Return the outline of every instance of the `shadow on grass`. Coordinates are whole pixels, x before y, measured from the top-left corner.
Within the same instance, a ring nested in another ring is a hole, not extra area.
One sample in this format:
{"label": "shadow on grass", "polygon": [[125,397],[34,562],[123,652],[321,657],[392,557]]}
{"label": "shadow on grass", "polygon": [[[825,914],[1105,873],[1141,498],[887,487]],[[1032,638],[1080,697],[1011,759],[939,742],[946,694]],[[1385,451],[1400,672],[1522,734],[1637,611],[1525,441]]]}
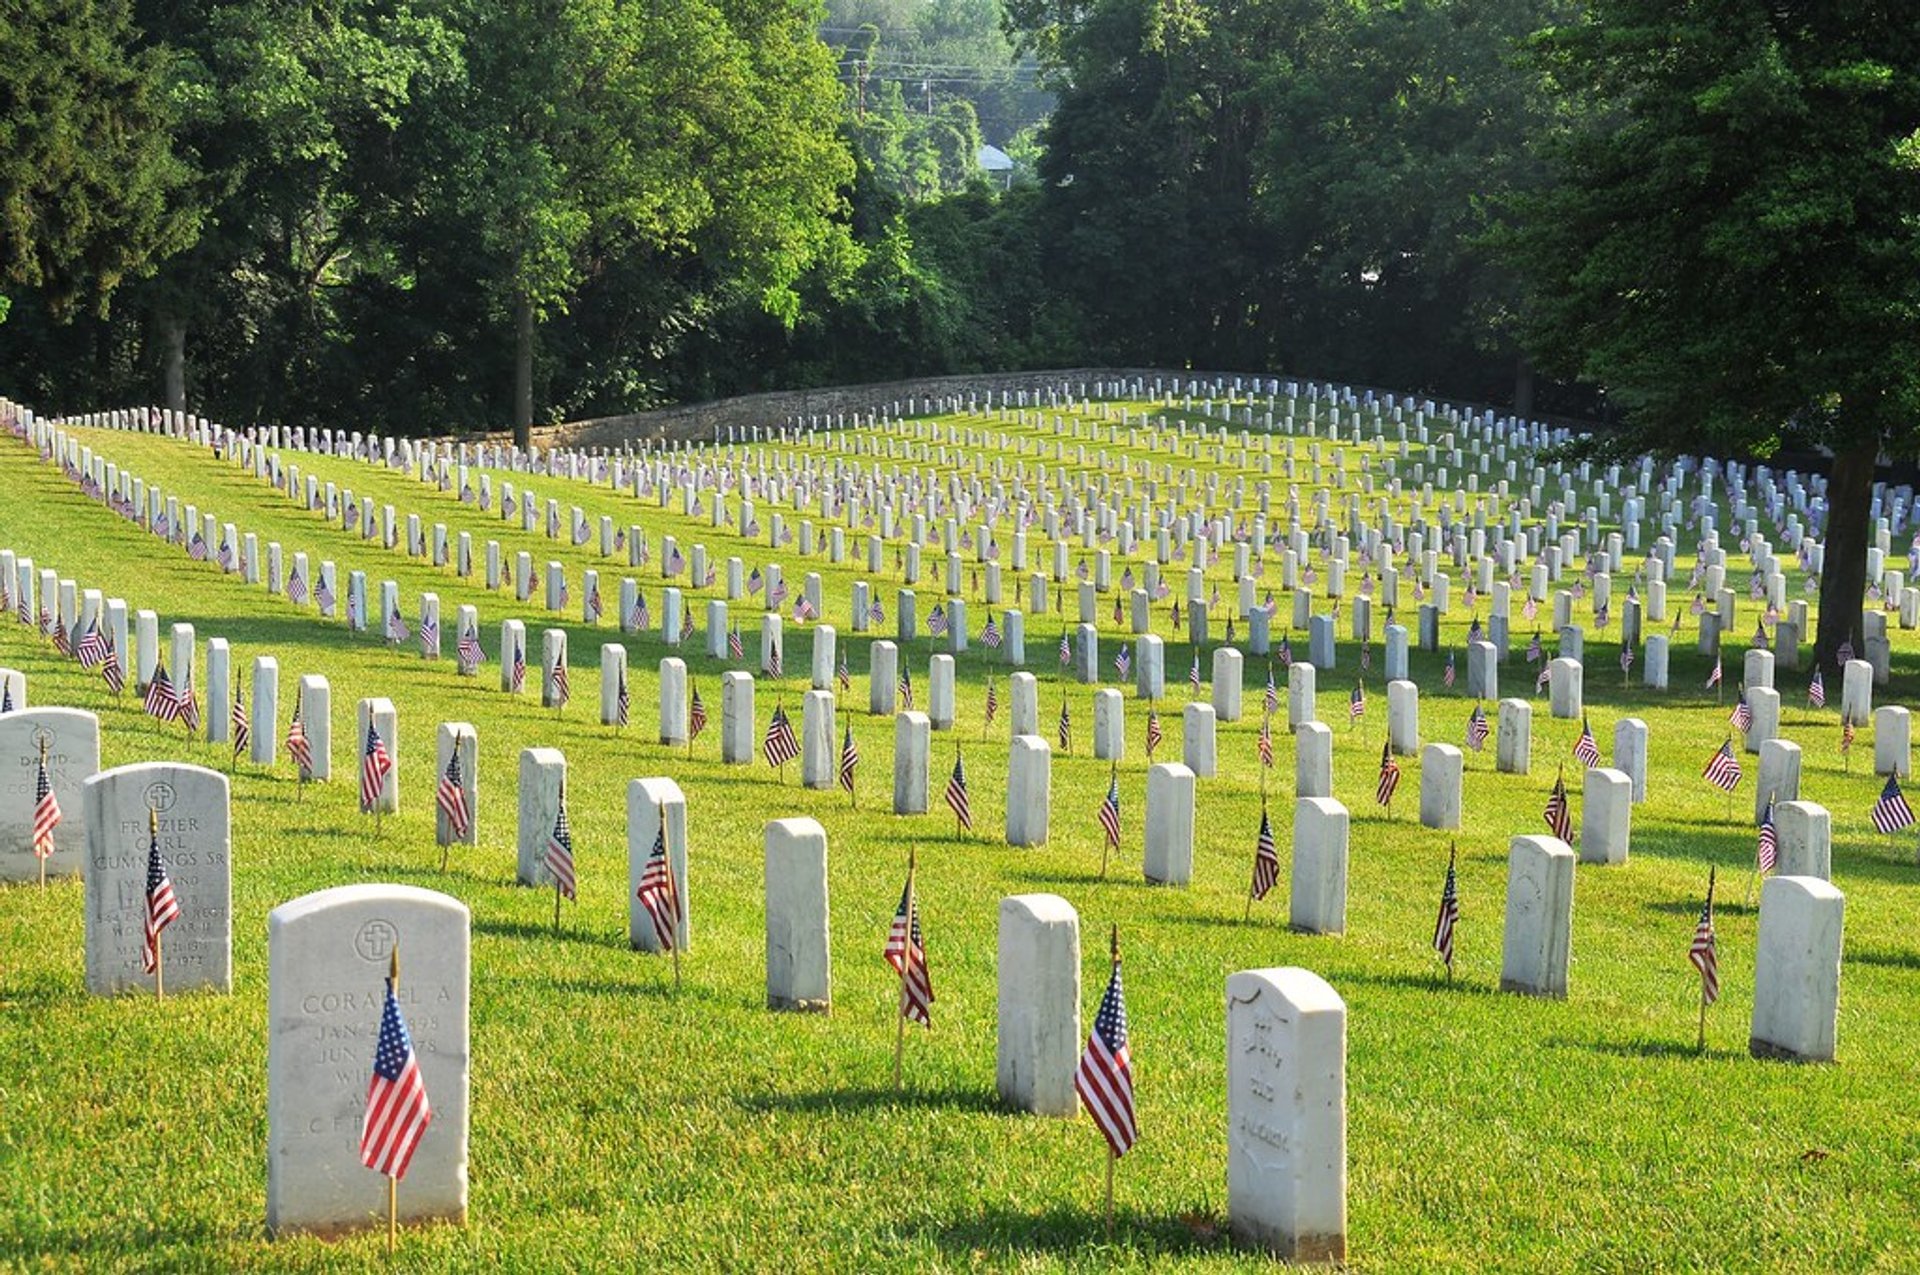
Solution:
{"label": "shadow on grass", "polygon": [[784,1093],[740,1095],[734,1100],[745,1109],[758,1112],[838,1113],[931,1108],[986,1114],[1012,1114],[990,1090],[946,1085],[929,1087],[909,1082],[904,1089],[897,1090],[890,1086],[865,1086]]}
{"label": "shadow on grass", "polygon": [[1400,973],[1384,974],[1367,971],[1326,969],[1321,971],[1323,978],[1337,989],[1344,985],[1373,986],[1431,992],[1448,995],[1490,996],[1498,994],[1498,986],[1456,976],[1452,982],[1448,981],[1443,968],[1437,968],[1431,973]]}
{"label": "shadow on grass", "polygon": [[576,979],[551,983],[554,991],[596,996],[640,996],[664,1001],[697,1000],[712,1003],[734,1003],[736,999],[688,979],[676,990],[670,963],[658,971],[629,982],[609,979]]}
{"label": "shadow on grass", "polygon": [[1005,870],[1004,875],[1014,879],[1044,884],[1097,886],[1102,885],[1140,885],[1147,884],[1142,878],[1125,876],[1116,869],[1110,871],[1104,878],[1096,871],[1072,872],[1053,872],[1030,868],[1012,868]]}
{"label": "shadow on grass", "polygon": [[1885,949],[1855,948],[1849,945],[1845,951],[1844,960],[1848,963],[1855,963],[1890,968],[1920,970],[1920,952]]}
{"label": "shadow on grass", "polygon": [[[1648,902],[1641,905],[1644,911],[1697,919],[1702,911],[1703,898],[1685,899]],[[1749,902],[1717,896],[1714,903],[1715,916],[1756,916],[1759,910],[1757,902]]]}
{"label": "shadow on grass", "polygon": [[[1162,914],[1153,918],[1158,923],[1246,930],[1250,934],[1298,935],[1303,938],[1313,937],[1292,929],[1284,913],[1269,913],[1257,904],[1251,918],[1243,920],[1243,912],[1239,910],[1215,913]],[[1146,882],[1139,882],[1144,888],[1166,889]]]}
{"label": "shadow on grass", "polygon": [[1227,1249],[1227,1239],[1217,1218],[1170,1216],[1164,1213],[1141,1213],[1125,1207],[1116,1207],[1110,1240],[1105,1216],[1096,1193],[1084,1209],[1061,1206],[1041,1213],[1026,1213],[998,1206],[964,1217],[933,1221],[925,1233],[945,1251],[972,1258],[1002,1254],[1092,1254],[1108,1248],[1135,1257],[1143,1253],[1170,1256],[1191,1255]]}
{"label": "shadow on grass", "polygon": [[1564,1037],[1550,1037],[1542,1043],[1552,1048],[1580,1049],[1590,1052],[1628,1058],[1668,1058],[1722,1061],[1748,1059],[1748,1050],[1709,1047],[1703,1051],[1696,1048],[1694,1037],[1689,1033],[1683,1040],[1678,1034],[1673,1038],[1655,1038],[1643,1037],[1626,1040],[1593,1041]]}
{"label": "shadow on grass", "polygon": [[84,1269],[107,1269],[127,1260],[130,1254],[165,1252],[207,1252],[237,1238],[250,1241],[259,1237],[258,1228],[235,1234],[195,1220],[177,1219],[160,1228],[108,1222],[84,1229],[38,1230],[28,1237],[10,1233],[0,1239],[0,1264],[19,1269],[45,1266],[59,1254],[86,1259]]}
{"label": "shadow on grass", "polygon": [[473,931],[494,937],[527,939],[533,941],[560,942],[627,951],[629,945],[625,936],[589,929],[564,912],[557,932],[551,921],[532,922],[474,918],[471,927]]}

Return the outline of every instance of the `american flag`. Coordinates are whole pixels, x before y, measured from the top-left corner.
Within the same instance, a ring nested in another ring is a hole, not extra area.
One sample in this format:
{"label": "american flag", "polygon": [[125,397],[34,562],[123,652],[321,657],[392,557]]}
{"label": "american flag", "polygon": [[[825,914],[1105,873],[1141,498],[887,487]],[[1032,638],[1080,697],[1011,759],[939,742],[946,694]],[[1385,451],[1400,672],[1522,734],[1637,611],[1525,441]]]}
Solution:
{"label": "american flag", "polygon": [[570,673],[565,653],[563,649],[557,655],[551,670],[551,682],[553,705],[556,709],[563,709],[570,701]]}
{"label": "american flag", "polygon": [[1815,709],[1824,708],[1826,701],[1826,696],[1822,671],[1817,665],[1811,679],[1808,690],[1808,697],[1809,707]]}
{"label": "american flag", "polygon": [[163,660],[157,660],[153,676],[148,685],[144,701],[145,712],[159,721],[180,721],[181,705],[175,694]]}
{"label": "american flag", "polygon": [[1401,768],[1397,760],[1392,756],[1390,743],[1384,743],[1376,791],[1376,803],[1385,806],[1389,805],[1401,779]]}
{"label": "american flag", "polygon": [[1855,738],[1855,729],[1850,715],[1843,715],[1840,749],[1843,755],[1849,754]]}
{"label": "american flag", "polygon": [[1774,801],[1770,794],[1758,832],[1757,855],[1757,872],[1762,875],[1772,872],[1776,866],[1778,854],[1778,840],[1774,820]]}
{"label": "american flag", "polygon": [[843,741],[838,776],[839,785],[852,795],[855,788],[855,777],[859,759],[859,753],[851,734],[850,723],[844,729]]}
{"label": "american flag", "polygon": [[1272,732],[1272,713],[1266,713],[1263,718],[1257,741],[1258,754],[1263,768],[1271,769],[1274,764],[1274,752]]}
{"label": "american flag", "polygon": [[836,678],[839,688],[842,693],[850,692],[851,686],[850,670],[847,659],[845,649],[840,649],[836,671]]}
{"label": "american flag", "polygon": [[196,530],[189,541],[188,551],[190,559],[196,561],[205,561],[208,555],[207,544],[202,534]]}
{"label": "american flag", "polygon": [[567,899],[577,901],[575,867],[573,853],[573,841],[567,812],[565,791],[562,787],[555,821],[550,831],[544,856],[544,865],[553,879],[560,894]]}
{"label": "american flag", "polygon": [[697,739],[706,726],[708,720],[707,711],[696,686],[693,690],[689,712],[689,744]]}
{"label": "american flag", "polygon": [[907,666],[902,665],[897,683],[896,690],[899,699],[901,711],[911,711],[914,706],[914,701],[910,670]]}
{"label": "american flag", "polygon": [[1145,735],[1145,745],[1148,758],[1151,759],[1155,751],[1163,739],[1163,730],[1156,707],[1150,706]]}
{"label": "american flag", "polygon": [[160,936],[165,929],[181,916],[181,910],[158,843],[157,830],[157,817],[150,815],[150,841],[147,864],[145,932],[143,955],[143,972],[150,974],[158,972],[160,955]]}
{"label": "american flag", "polygon": [[1914,813],[1901,791],[1895,774],[1889,774],[1886,785],[1871,811],[1870,817],[1875,829],[1884,834],[1891,834],[1911,825],[1915,818]]}
{"label": "american flag", "polygon": [[953,810],[960,825],[967,830],[972,829],[969,794],[962,756],[956,751],[955,761],[945,792],[945,803]]}
{"label": "american flag", "polygon": [[333,588],[324,573],[319,577],[315,595],[318,608],[324,616],[331,616],[335,606],[336,596]]}
{"label": "american flag", "polygon": [[1121,843],[1120,820],[1120,807],[1116,765],[1110,775],[1110,783],[1097,812],[1098,822],[1104,832],[1107,846],[1117,849]]}
{"label": "american flag", "polygon": [[1290,667],[1293,660],[1290,643],[1290,635],[1283,635],[1282,641],[1278,649],[1278,657],[1282,667]]}
{"label": "american flag", "polygon": [[1370,671],[1372,662],[1372,649],[1370,643],[1361,647],[1359,660],[1360,668],[1363,673]]}
{"label": "american flag", "polygon": [[1689,959],[1699,972],[1702,980],[1702,1003],[1710,1006],[1718,999],[1719,989],[1716,942],[1713,918],[1714,869],[1710,868],[1709,888],[1703,909],[1694,931],[1689,951]]}
{"label": "american flag", "polygon": [[1722,662],[1720,656],[1716,653],[1715,661],[1710,671],[1706,684],[1706,689],[1713,689],[1721,684],[1723,676]]}
{"label": "american flag", "polygon": [[1469,748],[1477,752],[1482,751],[1485,743],[1491,732],[1489,719],[1482,705],[1476,704],[1469,717],[1466,734],[1466,743]]}
{"label": "american flag", "polygon": [[728,634],[729,657],[736,660],[744,658],[744,648],[742,636],[737,625]]}
{"label": "american flag", "polygon": [[1128,677],[1131,665],[1131,658],[1130,647],[1123,644],[1119,651],[1115,654],[1114,664],[1118,677],[1123,680]]}
{"label": "american flag", "polygon": [[997,690],[995,684],[989,679],[987,686],[985,709],[984,725],[991,726],[997,714],[998,705]]}
{"label": "american flag", "polygon": [[485,660],[484,652],[476,632],[468,629],[460,634],[456,644],[456,652],[460,670],[464,673],[471,673]]}
{"label": "american flag", "polygon": [[297,699],[286,737],[285,746],[291,759],[295,764],[302,779],[309,776],[313,769],[313,756],[310,742],[307,737],[302,719],[301,704]]}
{"label": "american flag", "polygon": [[1060,748],[1064,751],[1070,751],[1071,743],[1071,725],[1068,705],[1063,697],[1057,725],[1057,734]]}
{"label": "american flag", "polygon": [[1453,650],[1449,649],[1443,673],[1443,685],[1448,688],[1454,686],[1456,679],[1456,673],[1455,654]]}
{"label": "american flag", "polygon": [[363,814],[374,811],[387,779],[393,768],[392,760],[385,743],[370,716],[364,745],[360,790],[360,807]]}
{"label": "american flag", "polygon": [[1753,722],[1753,714],[1742,686],[1736,705],[1730,716],[1729,720],[1734,729],[1744,733],[1751,729]]}
{"label": "american flag", "polygon": [[1074,1077],[1074,1086],[1093,1120],[1107,1140],[1114,1159],[1126,1154],[1138,1138],[1122,976],[1116,941],[1111,976]]}
{"label": "american flag", "polygon": [[[794,608],[794,618],[796,622],[803,623],[810,621],[816,617],[817,611],[810,599],[804,593],[796,600]],[[945,625],[943,616],[940,631],[944,631]],[[936,607],[936,613],[940,608]]]}
{"label": "american flag", "polygon": [[982,635],[982,644],[989,649],[998,649],[1002,644],[1003,639],[1001,631],[990,611],[987,616]]}
{"label": "american flag", "polygon": [[660,821],[652,847],[636,893],[638,898],[650,917],[657,943],[662,952],[676,951],[679,928],[679,913],[677,883],[667,851],[664,835],[666,813],[663,806],[659,813]]}
{"label": "american flag", "polygon": [[461,768],[459,741],[457,737],[450,751],[448,764],[436,789],[436,805],[446,817],[449,829],[456,838],[466,838],[471,828],[471,819],[468,809]]}
{"label": "american flag", "polygon": [[510,687],[513,693],[521,693],[524,689],[527,667],[525,655],[524,638],[515,642],[512,662],[510,666]]}
{"label": "american flag", "polygon": [[419,632],[420,651],[424,659],[438,656],[440,643],[439,623],[436,617],[423,616],[420,623]]}
{"label": "american flag", "polygon": [[1349,706],[1350,721],[1356,721],[1363,717],[1365,712],[1365,696],[1362,683],[1356,683],[1350,695]]}
{"label": "american flag", "polygon": [[1600,766],[1601,755],[1587,719],[1583,717],[1581,734],[1572,750],[1575,758],[1588,768]]}
{"label": "american flag", "polygon": [[82,667],[90,669],[97,666],[105,657],[107,644],[96,622],[89,622],[86,630],[74,648],[74,653]]}
{"label": "american flag", "polygon": [[614,708],[614,726],[624,728],[630,723],[630,695],[625,668],[623,664],[618,670]]}
{"label": "american flag", "polygon": [[236,756],[247,748],[250,740],[250,720],[244,697],[244,687],[236,673],[229,724],[233,752]]}
{"label": "american flag", "polygon": [[746,589],[749,594],[757,594],[764,585],[760,568],[756,566],[751,572],[746,582]]}
{"label": "american flag", "polygon": [[34,855],[43,860],[51,857],[55,851],[54,830],[62,820],[62,812],[52,788],[43,750],[37,761],[31,843]]}
{"label": "american flag", "polygon": [[386,979],[386,991],[373,1073],[370,1080],[360,1146],[361,1164],[397,1181],[404,1178],[414,1153],[431,1120],[432,1111],[411,1038],[396,997],[394,977]]}
{"label": "american flag", "polygon": [[1544,690],[1549,686],[1551,679],[1551,667],[1549,663],[1542,663],[1536,679],[1536,692]]}
{"label": "american flag", "polygon": [[52,639],[55,650],[63,655],[73,655],[73,649],[69,641],[63,615],[56,614],[54,621]]}
{"label": "american flag", "polygon": [[947,622],[944,607],[936,603],[929,613],[927,619],[927,628],[930,635],[937,637],[942,635],[946,632]]}
{"label": "american flag", "polygon": [[778,678],[783,677],[783,658],[780,644],[776,641],[771,645],[768,672],[771,677]]}
{"label": "american flag", "polygon": [[1855,656],[1855,650],[1849,638],[1844,638],[1834,654],[1837,662],[1844,670],[1845,665],[1853,660]]}
{"label": "american flag", "polygon": [[125,684],[125,671],[115,646],[109,637],[100,666],[103,678],[112,694],[118,695],[123,691]]}
{"label": "american flag", "polygon": [[1276,843],[1267,809],[1263,804],[1260,824],[1257,836],[1250,894],[1254,901],[1262,900],[1277,883],[1280,869]]}
{"label": "american flag", "polygon": [[930,1007],[935,999],[928,970],[917,904],[913,889],[913,875],[911,869],[889,931],[883,954],[903,980],[900,1010],[903,1017],[930,1026]]}
{"label": "american flag", "polygon": [[1555,783],[1543,813],[1546,825],[1552,835],[1564,842],[1572,843],[1570,805],[1562,774],[1557,774]]}
{"label": "american flag", "polygon": [[1264,695],[1264,707],[1266,712],[1270,714],[1276,711],[1279,706],[1279,700],[1275,678],[1271,662],[1269,666]]}
{"label": "american flag", "polygon": [[876,624],[883,622],[885,617],[884,605],[877,599],[870,602],[868,609],[869,622]]}
{"label": "american flag", "polygon": [[1713,755],[1703,773],[1703,777],[1711,784],[1729,793],[1737,786],[1742,776],[1742,769],[1739,761],[1731,746],[1731,741],[1727,739]]}
{"label": "american flag", "polygon": [[777,705],[763,739],[763,750],[768,764],[778,767],[782,766],[799,756],[799,747],[792,724],[781,706]]}
{"label": "american flag", "polygon": [[1623,646],[1620,651],[1619,660],[1623,673],[1629,673],[1636,657],[1629,646]]}
{"label": "american flag", "polygon": [[1449,864],[1438,911],[1432,942],[1432,947],[1441,957],[1448,970],[1452,969],[1455,951],[1455,932],[1459,915],[1455,861],[1455,853],[1450,850]]}
{"label": "american flag", "polygon": [[1058,652],[1059,663],[1064,667],[1070,665],[1072,660],[1072,647],[1069,634],[1063,630],[1059,643]]}
{"label": "american flag", "polygon": [[1543,654],[1543,650],[1540,638],[1540,633],[1536,629],[1531,638],[1525,656],[1526,662],[1533,663],[1541,661]]}
{"label": "american flag", "polygon": [[181,681],[173,686],[172,693],[177,710],[177,720],[184,722],[190,732],[200,730],[201,720],[197,697],[192,685],[192,668],[189,660]]}
{"label": "american flag", "polygon": [[630,613],[630,628],[637,631],[644,631],[651,627],[650,609],[643,593],[636,593],[635,603]]}
{"label": "american flag", "polygon": [[588,585],[583,602],[583,611],[584,623],[593,624],[597,623],[602,613],[602,600],[596,579]]}
{"label": "american flag", "polygon": [[1201,686],[1200,665],[1197,649],[1193,655],[1190,667],[1189,682],[1191,694],[1198,695]]}

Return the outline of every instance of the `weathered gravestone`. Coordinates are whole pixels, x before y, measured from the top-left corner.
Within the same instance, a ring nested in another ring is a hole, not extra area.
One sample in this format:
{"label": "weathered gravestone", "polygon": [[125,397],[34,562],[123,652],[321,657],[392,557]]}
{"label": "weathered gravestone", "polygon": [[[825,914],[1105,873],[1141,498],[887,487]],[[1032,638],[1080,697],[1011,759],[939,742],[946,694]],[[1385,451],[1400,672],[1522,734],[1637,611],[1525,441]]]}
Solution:
{"label": "weathered gravestone", "polygon": [[1051,893],[1007,896],[999,904],[998,943],[998,1015],[996,1081],[1000,1101],[1015,1109],[1042,1115],[1072,1117],[1080,1104],[1074,1086],[1074,1074],[1084,1039],[1079,1028],[1080,957],[1078,913],[1067,901]]}
{"label": "weathered gravestone", "polygon": [[150,847],[157,843],[180,910],[180,916],[163,931],[160,956],[166,985],[173,992],[208,986],[223,992],[231,990],[231,882],[229,784],[225,775],[201,767],[176,763],[140,763],[101,772],[84,782],[82,801],[87,832],[86,895],[86,962],[88,991],[104,995],[155,988],[155,976],[143,971]]}
{"label": "weathered gravestone", "polygon": [[764,832],[766,919],[767,992],[769,1009],[828,1013],[831,1003],[827,837],[819,822],[808,818],[789,818],[767,822]]}
{"label": "weathered gravestone", "polygon": [[1749,1051],[1755,1056],[1801,1061],[1833,1061],[1836,1055],[1838,1011],[1843,942],[1844,895],[1827,881],[1810,877],[1774,876],[1763,884],[1755,956],[1755,990]]}
{"label": "weathered gravestone", "polygon": [[676,781],[665,776],[632,779],[627,786],[627,817],[629,940],[631,947],[648,953],[665,951],[650,914],[638,892],[656,840],[663,830],[668,861],[674,878],[678,912],[677,942],[684,953],[690,946],[690,918],[688,828],[686,797]]}
{"label": "weathered gravestone", "polygon": [[1228,1219],[1231,1234],[1241,1242],[1269,1250],[1288,1261],[1343,1261],[1346,1254],[1346,1005],[1321,977],[1298,967],[1239,971],[1227,979]]}
{"label": "weathered gravestone", "polygon": [[280,905],[268,917],[269,976],[267,1228],[275,1237],[304,1232],[333,1235],[385,1224],[388,1179],[361,1164],[360,1137],[393,956],[399,950],[397,999],[413,1045],[432,1114],[395,1197],[398,1222],[466,1221],[469,1108],[469,912],[448,895],[404,885],[364,884],[322,890]]}
{"label": "weathered gravestone", "polygon": [[94,713],[68,708],[37,708],[0,714],[0,766],[5,766],[6,782],[0,790],[0,881],[32,881],[40,878],[42,861],[32,852],[39,763],[44,751],[51,790],[63,816],[53,832],[54,853],[45,861],[45,876],[54,877],[82,874],[87,860],[87,813],[83,797],[84,783],[99,771],[99,723]]}

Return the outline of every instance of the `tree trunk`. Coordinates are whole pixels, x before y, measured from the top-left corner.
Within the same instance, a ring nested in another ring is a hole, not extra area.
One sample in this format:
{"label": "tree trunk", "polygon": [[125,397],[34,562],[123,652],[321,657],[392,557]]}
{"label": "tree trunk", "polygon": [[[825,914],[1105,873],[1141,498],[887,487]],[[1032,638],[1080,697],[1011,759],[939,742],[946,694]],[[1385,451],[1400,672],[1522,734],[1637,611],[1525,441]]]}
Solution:
{"label": "tree trunk", "polygon": [[1827,494],[1828,511],[1814,658],[1822,668],[1839,673],[1835,653],[1843,642],[1851,643],[1857,656],[1864,657],[1861,617],[1866,587],[1866,566],[1872,495],[1879,445],[1878,438],[1835,455],[1830,472]]}
{"label": "tree trunk", "polygon": [[185,340],[186,330],[184,320],[174,314],[164,314],[160,320],[162,343],[163,375],[163,393],[165,406],[178,414],[186,410],[185,374]]}
{"label": "tree trunk", "polygon": [[516,303],[515,320],[515,369],[513,423],[516,444],[523,449],[531,446],[531,428],[533,412],[533,362],[534,316],[530,297],[523,292]]}
{"label": "tree trunk", "polygon": [[1525,354],[1517,355],[1513,404],[1515,416],[1522,419],[1531,417],[1535,409],[1536,392],[1535,369],[1530,359]]}

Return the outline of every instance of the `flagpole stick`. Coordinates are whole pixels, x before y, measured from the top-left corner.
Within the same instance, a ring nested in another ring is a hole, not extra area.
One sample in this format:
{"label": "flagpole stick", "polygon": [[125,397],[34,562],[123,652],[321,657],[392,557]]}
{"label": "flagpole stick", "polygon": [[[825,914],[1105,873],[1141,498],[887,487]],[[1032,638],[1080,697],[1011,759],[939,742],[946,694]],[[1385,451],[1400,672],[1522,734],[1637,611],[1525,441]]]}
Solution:
{"label": "flagpole stick", "polygon": [[390,1259],[394,1257],[397,1243],[397,1178],[388,1175],[388,1219],[387,1254]]}
{"label": "flagpole stick", "polygon": [[155,984],[156,1000],[164,1000],[164,979],[163,936],[160,932],[154,935],[155,975]]}
{"label": "flagpole stick", "polygon": [[1113,1212],[1115,1165],[1117,1158],[1110,1146],[1106,1164],[1105,1201],[1105,1227],[1107,1240],[1111,1242],[1113,1227]]}
{"label": "flagpole stick", "polygon": [[557,937],[560,929],[561,911],[561,897],[562,893],[560,883],[556,877],[554,887],[554,902],[553,925],[554,933]]}

